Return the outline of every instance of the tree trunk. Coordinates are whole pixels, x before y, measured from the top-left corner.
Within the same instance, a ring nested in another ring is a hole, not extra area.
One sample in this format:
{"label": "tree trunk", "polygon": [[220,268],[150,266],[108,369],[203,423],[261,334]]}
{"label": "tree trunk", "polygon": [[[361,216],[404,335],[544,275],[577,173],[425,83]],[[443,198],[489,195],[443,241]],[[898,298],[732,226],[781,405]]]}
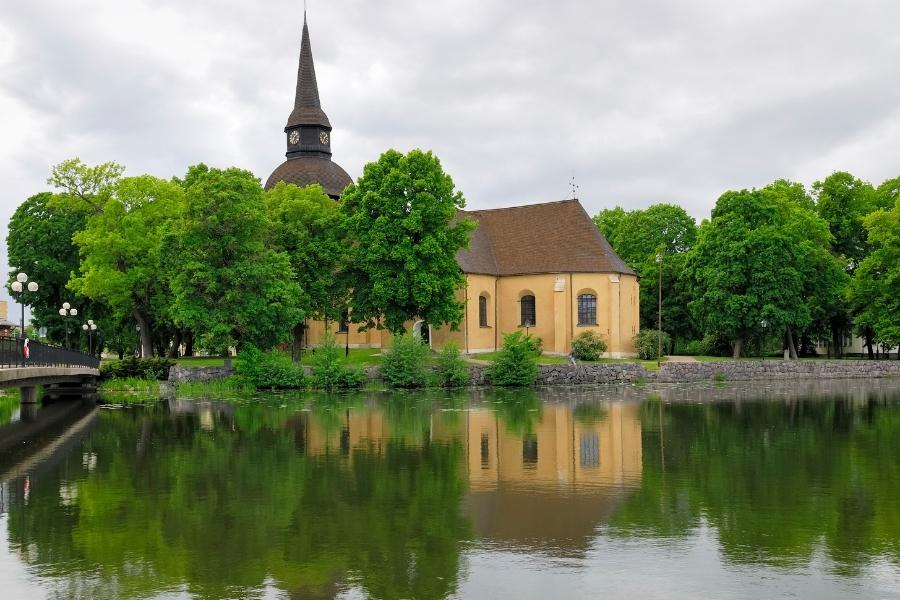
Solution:
{"label": "tree trunk", "polygon": [[832,323],[832,335],[833,357],[834,358],[838,359],[842,357],[842,332],[840,326],[835,323]]}
{"label": "tree trunk", "polygon": [[182,332],[180,329],[176,329],[172,340],[171,345],[168,351],[168,358],[178,358],[178,351],[181,345],[182,341]]}
{"label": "tree trunk", "polygon": [[145,358],[149,358],[153,356],[153,351],[152,334],[148,320],[144,314],[138,309],[133,309],[133,315],[137,323],[140,327],[140,333],[141,357]]}
{"label": "tree trunk", "polygon": [[741,358],[742,349],[743,345],[743,340],[741,337],[737,337],[734,341],[733,348],[733,359],[737,359]]}
{"label": "tree trunk", "polygon": [[788,327],[785,334],[788,348],[789,352],[789,357],[794,360],[798,359],[798,355],[791,330]]}
{"label": "tree trunk", "polygon": [[304,329],[304,323],[297,323],[292,329],[292,359],[294,364],[298,364],[300,362],[302,354],[302,345]]}
{"label": "tree trunk", "polygon": [[194,356],[193,341],[194,341],[193,334],[191,330],[185,330],[185,356]]}
{"label": "tree trunk", "polygon": [[867,329],[865,332],[865,347],[866,345],[869,360],[874,360],[874,355],[872,341],[872,335]]}

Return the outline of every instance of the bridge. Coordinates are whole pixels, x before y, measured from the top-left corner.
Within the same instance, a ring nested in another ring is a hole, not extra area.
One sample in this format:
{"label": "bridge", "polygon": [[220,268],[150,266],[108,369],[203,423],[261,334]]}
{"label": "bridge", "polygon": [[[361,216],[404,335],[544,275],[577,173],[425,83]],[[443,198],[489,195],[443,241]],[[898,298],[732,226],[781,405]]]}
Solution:
{"label": "bridge", "polygon": [[31,341],[26,344],[23,338],[0,338],[0,388],[16,387],[20,389],[20,398],[23,405],[37,403],[37,388],[44,385],[47,396],[81,396],[96,391],[96,382],[99,375],[99,358],[72,350]]}

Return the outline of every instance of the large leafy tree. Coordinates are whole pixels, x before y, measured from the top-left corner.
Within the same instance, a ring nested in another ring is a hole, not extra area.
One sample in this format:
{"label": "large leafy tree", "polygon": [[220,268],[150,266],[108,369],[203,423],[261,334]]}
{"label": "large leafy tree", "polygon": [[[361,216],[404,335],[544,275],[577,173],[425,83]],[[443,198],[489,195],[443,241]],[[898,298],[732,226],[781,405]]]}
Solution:
{"label": "large leafy tree", "polygon": [[[347,248],[342,226],[343,218],[338,204],[326,195],[320,185],[313,185],[302,188],[280,181],[276,186],[266,192],[266,205],[271,222],[271,241],[275,248],[288,254],[301,291],[295,300],[296,305],[301,308],[306,318],[325,320],[336,320],[341,318],[347,303],[347,291],[343,287],[339,272],[346,258]],[[293,327],[295,359],[298,358],[303,326],[299,323]]]}
{"label": "large leafy tree", "polygon": [[686,270],[692,285],[694,298],[689,307],[705,332],[722,335],[732,340],[734,357],[740,357],[746,340],[769,332],[784,333],[788,346],[795,355],[792,332],[805,329],[812,323],[814,306],[834,301],[844,284],[842,269],[828,251],[832,238],[826,223],[803,202],[798,201],[796,184],[780,181],[760,190],[729,191],[720,197],[712,213],[712,219],[701,226],[697,243],[688,256]]}
{"label": "large leafy tree", "polygon": [[124,167],[114,162],[103,163],[93,166],[86,165],[78,158],[74,158],[65,161],[53,167],[47,182],[59,191],[56,201],[58,205],[65,206],[69,211],[91,214],[102,212],[106,202],[111,194],[115,183],[119,180],[124,172]]}
{"label": "large leafy tree", "polygon": [[249,343],[266,349],[285,337],[290,328],[303,319],[304,313],[295,300],[302,294],[287,254],[267,247],[266,243],[271,231],[271,223],[266,213],[265,198],[259,180],[250,172],[235,168],[220,170],[199,165],[188,171],[184,209],[172,235],[165,246],[164,261],[170,268],[170,282],[173,295],[172,315],[177,324],[188,328],[198,336],[200,345],[217,353]]}
{"label": "large leafy tree", "polygon": [[154,332],[168,325],[169,300],[168,287],[160,258],[162,244],[182,206],[184,193],[180,185],[172,182],[145,175],[121,179],[115,183],[100,210],[88,218],[86,229],[73,237],[83,256],[79,272],[70,283],[70,288],[85,296],[107,303],[118,316],[131,315],[140,328],[140,338],[143,356],[153,356]]}
{"label": "large leafy tree", "polygon": [[[867,182],[863,181],[849,173],[838,171],[820,181],[815,182],[812,189],[817,212],[828,224],[834,239],[832,248],[835,254],[841,258],[846,272],[852,276],[861,261],[868,255],[870,248],[867,238],[867,231],[863,223],[864,217],[881,205],[888,207],[893,204],[887,201],[890,194],[890,182],[885,182],[885,188],[879,193]],[[838,354],[842,346],[841,340],[850,327],[854,315],[846,307],[831,316],[832,345]],[[873,357],[872,342],[873,331],[864,325],[857,325],[856,332],[865,338],[870,357]]]}
{"label": "large leafy tree", "polygon": [[863,221],[873,248],[869,255],[861,261],[853,279],[850,296],[851,302],[856,308],[856,322],[858,326],[872,331],[875,340],[890,347],[900,345],[900,198],[897,198],[892,210],[880,210],[873,213]]}
{"label": "large leafy tree", "polygon": [[656,258],[658,254],[662,254],[663,326],[669,334],[673,347],[677,338],[686,338],[695,334],[696,328],[687,307],[690,297],[683,273],[686,252],[692,248],[696,240],[697,230],[696,222],[683,208],[669,204],[656,204],[642,210],[626,211],[620,207],[604,210],[593,218],[618,255],[641,276],[640,317],[642,330],[657,328],[659,308],[658,302],[660,265]]}
{"label": "large leafy tree", "polygon": [[414,150],[405,155],[390,149],[375,162],[366,165],[363,176],[343,192],[342,205],[348,236],[353,240],[345,272],[352,310],[351,320],[368,328],[381,324],[393,333],[403,332],[407,321],[418,317],[436,326],[447,324],[455,328],[462,320],[464,305],[456,293],[465,286],[465,277],[455,261],[456,252],[466,246],[474,224],[471,220],[457,218],[465,203],[462,193],[456,189],[450,176],[444,172],[438,159],[430,152]]}
{"label": "large leafy tree", "polygon": [[[65,326],[58,312],[62,303],[68,301],[87,314],[84,298],[76,297],[65,288],[71,273],[77,271],[79,262],[78,252],[73,242],[73,236],[84,228],[86,220],[85,214],[68,210],[55,204],[53,194],[46,192],[31,196],[17,208],[9,223],[7,243],[11,280],[19,272],[24,272],[40,285],[37,292],[25,292],[23,299],[32,307],[33,322],[40,327],[47,327],[49,340],[60,342],[64,339]],[[92,310],[90,315],[96,319],[98,310]]]}

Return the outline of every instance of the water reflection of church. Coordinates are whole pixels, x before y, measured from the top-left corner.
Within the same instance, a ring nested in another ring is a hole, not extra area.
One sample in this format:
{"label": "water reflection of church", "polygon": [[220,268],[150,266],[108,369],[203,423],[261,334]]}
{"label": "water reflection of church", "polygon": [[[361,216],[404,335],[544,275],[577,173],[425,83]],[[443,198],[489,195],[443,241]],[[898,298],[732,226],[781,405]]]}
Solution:
{"label": "water reflection of church", "polygon": [[416,447],[427,443],[462,444],[466,458],[461,467],[469,488],[462,505],[479,536],[508,546],[571,552],[585,549],[597,526],[608,521],[618,504],[641,483],[642,445],[638,403],[598,403],[576,407],[563,403],[545,404],[524,424],[508,417],[491,405],[481,404],[449,416],[437,408],[422,429],[398,431],[382,403],[330,413],[303,412],[291,418],[286,426],[293,430],[300,449],[312,455],[342,455],[350,463],[356,450],[379,453],[392,441]]}

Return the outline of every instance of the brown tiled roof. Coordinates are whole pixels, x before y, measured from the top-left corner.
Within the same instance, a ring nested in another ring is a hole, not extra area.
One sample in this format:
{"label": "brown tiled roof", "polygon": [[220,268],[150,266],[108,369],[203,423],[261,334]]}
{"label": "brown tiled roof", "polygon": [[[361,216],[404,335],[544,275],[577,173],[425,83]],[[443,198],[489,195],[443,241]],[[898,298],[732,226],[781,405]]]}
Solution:
{"label": "brown tiled roof", "polygon": [[500,275],[571,272],[595,272],[635,274],[617,255],[583,208],[577,199],[492,210],[468,211],[464,213],[478,222],[478,228],[472,237],[469,249],[457,253],[457,261],[463,272]]}
{"label": "brown tiled roof", "polygon": [[305,13],[302,33],[301,50],[299,62],[294,108],[288,119],[286,128],[302,125],[318,125],[329,128],[331,127],[329,120],[321,108],[307,23]]}
{"label": "brown tiled roof", "polygon": [[314,183],[320,184],[328,195],[334,198],[339,197],[344,188],[352,182],[350,176],[337,164],[326,158],[321,158],[306,156],[287,160],[274,170],[265,184],[265,190],[273,187],[280,181],[285,181],[302,187]]}

